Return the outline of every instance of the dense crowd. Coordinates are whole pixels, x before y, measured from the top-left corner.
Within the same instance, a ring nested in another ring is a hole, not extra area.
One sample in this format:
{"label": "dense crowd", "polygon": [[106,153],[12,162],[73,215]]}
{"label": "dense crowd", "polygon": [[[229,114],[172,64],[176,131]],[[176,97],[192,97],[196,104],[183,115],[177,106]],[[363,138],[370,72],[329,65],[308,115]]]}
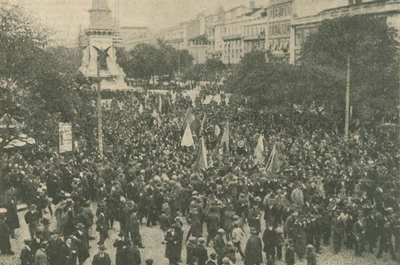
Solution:
{"label": "dense crowd", "polygon": [[[334,253],[340,253],[342,247],[354,249],[355,255],[361,256],[366,251],[376,253],[377,259],[389,251],[393,261],[399,258],[399,228],[400,222],[398,149],[389,132],[375,128],[360,130],[360,136],[346,141],[336,131],[314,126],[306,126],[299,112],[289,118],[284,115],[272,115],[266,111],[256,111],[246,107],[245,99],[222,95],[217,87],[202,89],[194,102],[182,92],[164,94],[125,94],[120,104],[113,104],[110,110],[104,111],[104,157],[83,146],[72,154],[60,155],[55,153],[35,154],[31,156],[10,155],[1,172],[10,179],[6,193],[6,214],[1,217],[1,253],[12,253],[10,239],[18,228],[17,201],[21,199],[29,204],[29,210],[24,216],[31,236],[21,254],[21,264],[83,264],[89,255],[89,240],[94,236],[90,228],[94,227],[99,236],[99,252],[93,260],[93,265],[112,263],[104,245],[115,222],[119,222],[119,239],[113,244],[117,249],[116,264],[141,264],[140,248],[144,247],[139,225],[144,221],[147,226],[157,226],[165,232],[165,256],[172,265],[182,262],[182,247],[186,248],[186,264],[235,264],[238,252],[246,265],[273,264],[277,260],[284,260],[288,265],[304,259],[310,264],[317,264],[316,253],[323,253],[323,246],[333,244]],[[190,126],[195,142],[195,148],[181,146],[181,138],[189,115],[196,117]],[[205,146],[208,151],[208,168],[197,168],[199,137],[205,138]],[[265,140],[264,161],[255,161],[254,150],[261,134]],[[221,149],[221,137],[229,127],[229,146]],[[266,163],[274,148],[273,171],[266,170]],[[220,102],[201,103],[210,95],[219,95]],[[50,219],[54,214],[57,223],[55,231],[49,231]],[[244,227],[250,227],[251,237],[244,243]],[[185,239],[182,226],[185,221],[191,226]],[[214,252],[208,254],[207,249],[211,244]]]}

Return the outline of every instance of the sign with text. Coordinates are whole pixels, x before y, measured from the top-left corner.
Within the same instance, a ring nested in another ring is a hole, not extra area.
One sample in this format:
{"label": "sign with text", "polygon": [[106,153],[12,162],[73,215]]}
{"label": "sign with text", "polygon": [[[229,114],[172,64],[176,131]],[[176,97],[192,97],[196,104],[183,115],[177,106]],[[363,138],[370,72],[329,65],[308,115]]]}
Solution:
{"label": "sign with text", "polygon": [[62,153],[70,151],[73,151],[72,132],[72,124],[70,123],[59,123],[59,152]]}

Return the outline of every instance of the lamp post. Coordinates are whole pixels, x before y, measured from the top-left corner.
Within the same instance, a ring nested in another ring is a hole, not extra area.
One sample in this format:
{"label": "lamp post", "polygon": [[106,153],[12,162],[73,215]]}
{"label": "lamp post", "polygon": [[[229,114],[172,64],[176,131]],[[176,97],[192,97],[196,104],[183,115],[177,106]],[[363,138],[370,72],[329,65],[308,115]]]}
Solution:
{"label": "lamp post", "polygon": [[97,61],[97,92],[96,90],[97,98],[97,111],[98,131],[98,147],[101,158],[103,155],[103,139],[102,120],[102,110],[101,99],[102,101],[101,94],[101,86],[100,67],[100,61],[98,56]]}

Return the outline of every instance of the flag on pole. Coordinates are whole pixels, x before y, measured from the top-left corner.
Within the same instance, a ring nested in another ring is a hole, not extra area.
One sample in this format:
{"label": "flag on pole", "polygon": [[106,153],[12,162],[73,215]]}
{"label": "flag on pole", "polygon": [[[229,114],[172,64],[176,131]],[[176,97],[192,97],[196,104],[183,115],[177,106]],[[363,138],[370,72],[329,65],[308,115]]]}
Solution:
{"label": "flag on pole", "polygon": [[162,99],[161,95],[159,95],[158,110],[159,113],[162,113]]}
{"label": "flag on pole", "polygon": [[254,160],[256,164],[262,164],[262,166],[265,162],[264,151],[265,150],[264,143],[264,138],[262,134],[261,133],[258,139],[257,145],[254,151]]}
{"label": "flag on pole", "polygon": [[193,146],[195,148],[193,137],[191,131],[190,126],[191,125],[187,124],[186,128],[181,141],[181,146],[184,146],[188,147]]}
{"label": "flag on pole", "polygon": [[161,119],[156,109],[153,109],[152,115],[151,115],[154,119],[154,123],[156,122],[159,128],[161,125]]}
{"label": "flag on pole", "polygon": [[199,170],[206,169],[208,168],[207,155],[207,151],[205,146],[204,137],[201,137],[199,145],[200,145],[198,156],[198,157],[195,164],[195,168]]}
{"label": "flag on pole", "polygon": [[189,126],[194,122],[196,118],[193,112],[191,107],[189,107],[187,111],[183,122],[182,129],[184,129],[188,126],[186,125],[189,124]]}
{"label": "flag on pole", "polygon": [[[221,141],[219,147],[219,154],[221,155],[225,153],[226,154],[229,154],[229,123],[228,120],[225,124],[225,125],[222,137],[221,136]],[[224,151],[225,148],[225,152]]]}
{"label": "flag on pole", "polygon": [[271,152],[270,156],[268,160],[266,169],[266,173],[270,174],[274,173],[274,171],[280,167],[280,162],[279,153],[277,148],[277,144],[275,143]]}
{"label": "flag on pole", "polygon": [[144,112],[144,109],[142,103],[140,103],[139,110],[139,112],[140,114]]}
{"label": "flag on pole", "polygon": [[206,119],[206,113],[204,113],[203,119],[202,119],[200,127],[200,131],[199,135],[202,135],[204,132],[204,126]]}

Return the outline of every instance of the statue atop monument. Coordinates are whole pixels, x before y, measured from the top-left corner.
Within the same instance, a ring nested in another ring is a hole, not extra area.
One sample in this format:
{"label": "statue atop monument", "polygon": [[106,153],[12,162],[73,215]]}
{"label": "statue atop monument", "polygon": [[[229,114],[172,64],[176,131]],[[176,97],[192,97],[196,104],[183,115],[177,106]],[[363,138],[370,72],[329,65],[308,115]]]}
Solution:
{"label": "statue atop monument", "polygon": [[97,68],[98,66],[97,62],[99,61],[100,78],[102,79],[102,89],[116,90],[128,88],[125,82],[124,83],[125,74],[120,66],[116,63],[116,54],[113,39],[116,30],[114,27],[111,12],[108,6],[107,0],[93,0],[92,7],[89,11],[90,15],[90,21],[89,26],[85,31],[89,42],[84,51],[82,64],[80,70],[87,78],[97,78],[98,76]]}

